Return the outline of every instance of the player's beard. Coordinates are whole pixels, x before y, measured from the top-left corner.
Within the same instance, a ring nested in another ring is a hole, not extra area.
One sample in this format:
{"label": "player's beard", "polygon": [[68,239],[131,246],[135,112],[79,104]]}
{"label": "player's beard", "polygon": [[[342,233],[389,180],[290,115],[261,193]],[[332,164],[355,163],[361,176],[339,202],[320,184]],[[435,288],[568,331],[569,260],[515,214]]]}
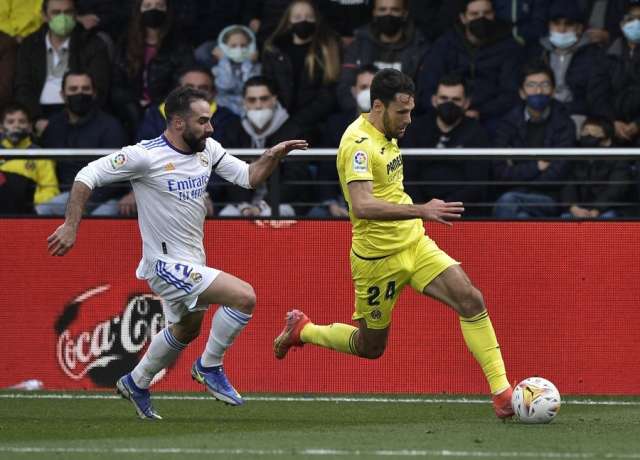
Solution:
{"label": "player's beard", "polygon": [[385,110],[382,118],[385,137],[389,139],[398,138],[400,134],[399,130],[394,129],[394,127],[389,116],[387,111]]}
{"label": "player's beard", "polygon": [[190,131],[185,131],[182,136],[184,141],[189,147],[192,152],[201,152],[205,149],[206,143],[206,136],[198,137]]}

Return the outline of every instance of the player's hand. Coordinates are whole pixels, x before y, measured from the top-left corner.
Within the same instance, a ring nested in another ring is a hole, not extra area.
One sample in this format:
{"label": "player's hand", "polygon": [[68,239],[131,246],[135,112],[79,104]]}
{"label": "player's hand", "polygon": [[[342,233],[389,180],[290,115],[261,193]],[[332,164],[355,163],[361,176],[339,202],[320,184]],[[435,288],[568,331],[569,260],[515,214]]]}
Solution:
{"label": "player's hand", "polygon": [[61,224],[53,234],[47,238],[49,254],[53,256],[63,256],[74,246],[77,232],[75,228],[66,224]]}
{"label": "player's hand", "polygon": [[283,158],[290,152],[294,150],[306,150],[308,147],[308,142],[305,140],[289,140],[280,143],[274,146],[269,149],[271,154],[275,157],[279,159]]}
{"label": "player's hand", "polygon": [[452,227],[452,223],[447,220],[453,220],[461,218],[461,215],[464,211],[463,202],[448,202],[438,199],[433,199],[427,203],[420,205],[423,211],[422,215],[423,219],[438,222]]}
{"label": "player's hand", "polygon": [[135,215],[137,211],[137,207],[134,192],[132,191],[126,195],[121,198],[118,203],[119,213],[122,216],[131,216]]}

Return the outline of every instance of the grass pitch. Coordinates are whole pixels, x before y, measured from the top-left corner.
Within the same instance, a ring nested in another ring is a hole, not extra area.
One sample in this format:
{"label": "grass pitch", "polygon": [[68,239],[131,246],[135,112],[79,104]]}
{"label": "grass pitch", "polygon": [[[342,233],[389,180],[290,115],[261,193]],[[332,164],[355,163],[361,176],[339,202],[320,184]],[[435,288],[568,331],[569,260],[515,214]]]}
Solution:
{"label": "grass pitch", "polygon": [[199,459],[203,458],[256,459],[325,458],[329,459],[402,458],[466,459],[470,458],[531,459],[640,459],[640,398],[569,399],[563,406],[556,420],[548,425],[524,425],[514,422],[503,423],[495,418],[488,400],[474,396],[469,399],[421,396],[349,396],[247,395],[248,402],[242,407],[228,407],[203,394],[185,395],[155,394],[154,405],[165,420],[149,422],[138,419],[130,403],[105,393],[0,393],[0,459],[7,459]]}

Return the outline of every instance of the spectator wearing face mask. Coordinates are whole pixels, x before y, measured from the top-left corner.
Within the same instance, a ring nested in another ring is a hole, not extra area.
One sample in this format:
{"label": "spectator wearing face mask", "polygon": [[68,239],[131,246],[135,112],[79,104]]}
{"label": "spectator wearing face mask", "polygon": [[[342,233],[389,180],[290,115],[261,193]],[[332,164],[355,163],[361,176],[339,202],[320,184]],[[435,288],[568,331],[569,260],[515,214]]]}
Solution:
{"label": "spectator wearing face mask", "polygon": [[[617,160],[597,159],[587,159],[572,162],[568,179],[571,183],[564,186],[562,190],[562,201],[567,206],[561,217],[566,218],[591,218],[608,219],[621,217],[624,209],[616,204],[627,201],[630,188],[628,184],[614,183],[631,180],[631,170],[629,162]],[[608,120],[604,119],[588,118],[582,126],[579,143],[580,147],[587,148],[607,148],[613,145],[614,125]],[[595,184],[589,184],[585,182],[600,182]]]}
{"label": "spectator wearing face mask", "polygon": [[459,18],[459,24],[440,38],[424,57],[418,79],[418,102],[423,110],[431,110],[431,99],[442,76],[452,73],[460,74],[465,80],[469,89],[470,106],[465,115],[480,119],[487,128],[493,131],[499,119],[512,108],[517,101],[518,80],[516,71],[520,66],[521,47],[512,39],[509,25],[496,20],[492,2],[488,0],[463,0]]}
{"label": "spectator wearing face mask", "polygon": [[32,141],[32,125],[25,107],[15,103],[7,105],[0,116],[1,129],[0,152],[0,213],[9,214],[29,214],[34,212],[34,205],[45,202],[59,194],[58,183],[53,160],[42,159],[3,159],[1,149],[24,149],[39,148]]}
{"label": "spectator wearing face mask", "polygon": [[313,2],[309,0],[295,0],[289,5],[275,31],[266,41],[262,57],[263,74],[274,82],[280,102],[303,131],[304,138],[312,143],[320,135],[320,124],[324,122],[335,106],[335,86],[340,72],[340,48],[338,36],[326,26]]}
{"label": "spectator wearing face mask", "polygon": [[[575,145],[575,126],[566,108],[553,98],[555,88],[554,73],[544,62],[536,61],[524,66],[520,94],[523,102],[509,113],[498,126],[494,145],[499,148],[569,148]],[[493,162],[493,177],[499,181],[514,181],[528,183],[511,187],[502,187],[503,194],[497,200],[494,213],[496,217],[505,219],[551,217],[557,216],[559,212],[557,201],[560,187],[556,184],[545,183],[565,180],[568,172],[568,162],[564,160],[512,160],[497,160]]]}
{"label": "spectator wearing face mask", "polygon": [[[91,75],[83,71],[71,70],[64,75],[62,83],[62,98],[65,103],[65,108],[50,118],[49,124],[42,137],[42,146],[46,148],[67,149],[118,149],[127,143],[123,128],[115,118],[99,109],[97,105],[95,87]],[[88,164],[86,160],[62,160],[57,163],[57,173],[62,193],[48,201],[36,206],[37,214],[63,216],[70,189],[79,170]],[[125,187],[116,188],[100,188],[94,191],[91,198],[90,210],[92,215],[117,215],[117,199],[129,190]]]}
{"label": "spectator wearing face mask", "polygon": [[114,112],[125,126],[130,137],[134,137],[145,108],[154,103],[161,103],[175,85],[175,75],[181,69],[193,64],[192,50],[175,31],[173,24],[174,19],[171,3],[166,0],[135,0],[132,4],[132,11],[127,30],[117,46],[113,68],[113,85],[111,95],[111,103]]}
{"label": "spectator wearing face mask", "polygon": [[228,108],[238,116],[242,115],[243,109],[243,99],[242,95],[244,83],[250,78],[261,74],[261,65],[257,61],[258,55],[256,47],[256,41],[254,33],[247,27],[239,25],[233,25],[222,30],[218,38],[218,45],[213,51],[217,59],[217,64],[212,67],[217,93],[216,99],[219,104]]}
{"label": "spectator wearing face mask", "polygon": [[548,63],[554,74],[556,83],[555,99],[565,104],[577,124],[578,128],[587,116],[598,116],[611,118],[613,114],[611,103],[611,88],[605,54],[601,47],[592,43],[584,33],[583,15],[576,3],[563,0],[554,0],[550,8],[549,35],[540,39],[540,46],[535,53],[535,58],[541,58]]}
{"label": "spectator wearing face mask", "polygon": [[[276,144],[283,140],[301,138],[301,129],[281,104],[273,82],[267,77],[257,76],[249,79],[245,84],[243,93],[244,115],[236,128],[230,127],[230,136],[227,138],[225,148],[246,148],[263,149]],[[231,202],[231,206],[224,209],[220,214],[224,216],[241,215],[261,216],[271,215],[271,210],[267,204],[268,198],[268,189],[264,186],[255,191],[240,189],[236,187],[211,192],[220,198],[215,201]],[[295,161],[287,161],[280,164],[281,201],[280,215],[291,216],[297,214],[290,202],[308,201],[308,186],[287,186],[286,182],[292,180],[310,180],[311,176],[305,162]]]}
{"label": "spectator wearing face mask", "polygon": [[62,77],[70,68],[82,68],[87,70],[94,78],[98,104],[102,105],[109,93],[110,73],[108,54],[104,43],[81,26],[77,24],[75,2],[71,0],[45,0],[42,5],[42,13],[45,23],[41,28],[24,39],[18,51],[14,84],[14,99],[26,107],[34,120],[36,134],[39,135],[46,129],[48,116],[60,110],[63,104],[60,92]]}
{"label": "spectator wearing face mask", "polygon": [[409,0],[375,0],[370,23],[357,29],[355,33],[353,42],[346,48],[337,92],[339,105],[343,111],[354,110],[356,105],[350,94],[358,68],[368,65],[375,65],[378,69],[391,68],[399,70],[413,78],[415,77],[422,56],[427,48],[428,43],[421,31],[417,30],[409,15]]}
{"label": "spectator wearing face mask", "polygon": [[[367,65],[357,70],[355,83],[351,90],[351,96],[355,102],[357,108],[334,114],[327,120],[318,147],[329,148],[337,148],[343,133],[348,126],[363,113],[369,112],[371,108],[370,88],[374,77],[378,70],[374,65]],[[335,162],[335,156],[328,159],[322,159],[313,164],[312,173],[314,180],[326,182],[335,182],[335,184],[324,184],[314,187],[314,199],[318,204],[309,211],[308,216],[320,218],[329,217],[348,217],[348,213],[342,192],[338,184],[338,177]]]}
{"label": "spectator wearing face mask", "polygon": [[[464,115],[470,105],[464,80],[458,74],[442,76],[431,102],[434,110],[414,119],[407,129],[405,136],[399,141],[402,148],[486,148],[490,146],[487,132],[478,120]],[[409,181],[423,181],[431,183],[418,185],[407,185],[406,190],[415,202],[426,202],[435,197],[448,202],[460,201],[465,203],[465,216],[475,217],[486,215],[490,212],[477,204],[488,202],[488,185],[470,184],[470,182],[489,181],[491,162],[484,160],[432,160],[427,157],[408,157],[404,159],[405,167],[405,178]],[[454,185],[441,185],[436,182],[459,182]]]}
{"label": "spectator wearing face mask", "polygon": [[640,0],[630,0],[626,13],[619,25],[624,36],[619,38],[611,45],[608,51],[608,55],[610,62],[614,117],[615,135],[617,143],[628,146],[637,144],[640,131]]}

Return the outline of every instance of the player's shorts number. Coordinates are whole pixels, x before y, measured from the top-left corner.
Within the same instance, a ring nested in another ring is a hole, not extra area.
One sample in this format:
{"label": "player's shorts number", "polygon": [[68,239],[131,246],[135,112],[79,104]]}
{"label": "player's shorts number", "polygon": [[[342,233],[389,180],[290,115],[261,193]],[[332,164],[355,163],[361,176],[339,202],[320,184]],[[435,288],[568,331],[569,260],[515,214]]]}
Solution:
{"label": "player's shorts number", "polygon": [[[378,298],[380,294],[380,288],[377,286],[372,286],[367,289],[368,297],[368,304],[371,306],[376,306],[380,304]],[[394,297],[396,289],[396,284],[393,280],[388,282],[385,293],[385,299],[391,299]]]}

